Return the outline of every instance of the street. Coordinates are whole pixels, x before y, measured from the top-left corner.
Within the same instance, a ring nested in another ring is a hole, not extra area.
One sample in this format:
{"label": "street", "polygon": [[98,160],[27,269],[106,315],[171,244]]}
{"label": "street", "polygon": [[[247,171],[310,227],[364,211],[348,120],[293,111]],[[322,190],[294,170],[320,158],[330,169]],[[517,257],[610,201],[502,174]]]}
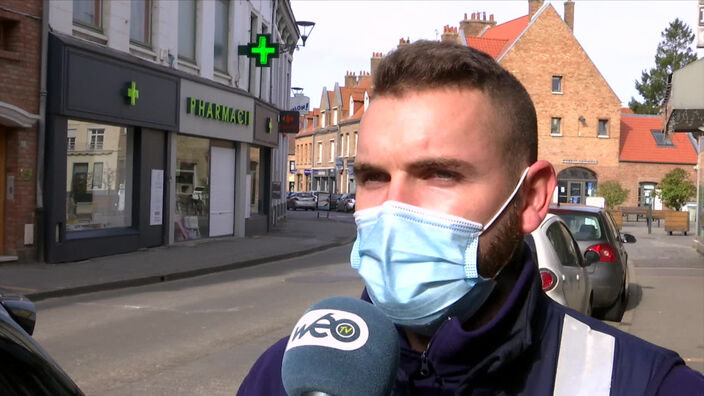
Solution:
{"label": "street", "polygon": [[[335,295],[358,296],[363,285],[348,264],[350,244],[309,255],[206,276],[145,286],[42,301],[37,304],[38,316],[35,337],[87,394],[114,395],[136,394],[165,395],[232,395],[257,357],[271,344],[288,333],[295,322],[307,307],[326,297]],[[695,370],[704,371],[704,261],[685,244],[690,237],[655,237],[643,232],[644,224],[624,228],[638,237],[638,243],[628,246],[631,262],[635,266],[636,282],[631,284],[631,299],[623,323],[615,325],[626,331],[677,351]],[[289,212],[289,216],[316,218],[325,212]],[[352,221],[351,215],[333,212],[329,215],[340,221]]]}

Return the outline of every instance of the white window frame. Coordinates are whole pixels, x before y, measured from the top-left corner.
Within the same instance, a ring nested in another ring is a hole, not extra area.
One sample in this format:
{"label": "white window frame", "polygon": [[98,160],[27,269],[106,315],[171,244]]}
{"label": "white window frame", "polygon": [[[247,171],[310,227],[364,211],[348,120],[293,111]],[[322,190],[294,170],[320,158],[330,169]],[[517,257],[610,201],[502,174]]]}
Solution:
{"label": "white window frame", "polygon": [[323,144],[322,142],[318,142],[318,159],[317,163],[322,163],[323,151]]}
{"label": "white window frame", "polygon": [[358,136],[358,132],[355,131],[354,133],[355,147],[354,153],[356,157],[357,151]]}
{"label": "white window frame", "polygon": [[[597,137],[600,138],[608,138],[610,137],[609,128],[609,120],[607,119],[598,119],[597,126]],[[605,134],[601,134],[600,132],[601,132],[600,128],[602,121],[604,124],[605,129],[604,127]]]}
{"label": "white window frame", "polygon": [[[98,150],[103,150],[105,142],[105,128],[88,128],[88,144],[89,150],[93,151]],[[98,137],[101,137],[99,146],[98,144]],[[95,137],[95,142],[93,141]]]}
{"label": "white window frame", "polygon": [[333,125],[337,125],[338,123],[338,109],[336,108],[334,109],[333,110]]}
{"label": "white window frame", "polygon": [[349,117],[352,117],[354,114],[354,99],[352,95],[350,95],[349,104]]}
{"label": "white window frame", "polygon": [[[551,90],[553,94],[562,94],[563,92],[562,81],[563,83],[563,76],[559,75],[553,75],[551,81]],[[559,90],[554,90],[552,85],[553,85],[556,78],[559,79]]]}
{"label": "white window frame", "polygon": [[330,162],[335,162],[335,141],[334,139],[330,139]]}
{"label": "white window frame", "polygon": [[350,155],[350,135],[351,134],[347,133],[346,136],[346,156],[349,157]]}
{"label": "white window frame", "polygon": [[[561,117],[551,117],[550,126],[550,134],[551,136],[555,136],[557,137],[562,136],[562,127],[561,123],[562,119]],[[553,120],[556,120],[554,119],[558,120],[558,133],[554,133],[553,130]]]}

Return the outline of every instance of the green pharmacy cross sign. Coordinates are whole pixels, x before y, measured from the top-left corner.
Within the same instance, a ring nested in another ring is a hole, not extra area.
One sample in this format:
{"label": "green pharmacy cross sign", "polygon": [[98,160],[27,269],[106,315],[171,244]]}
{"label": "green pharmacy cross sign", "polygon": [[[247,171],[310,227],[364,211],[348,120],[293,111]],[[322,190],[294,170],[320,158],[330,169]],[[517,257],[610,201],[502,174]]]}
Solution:
{"label": "green pharmacy cross sign", "polygon": [[238,55],[245,55],[250,58],[255,58],[257,67],[269,67],[271,64],[271,58],[278,58],[280,49],[279,47],[279,43],[275,43],[271,42],[271,34],[258,34],[256,42],[238,46]]}
{"label": "green pharmacy cross sign", "polygon": [[136,102],[136,101],[139,97],[139,91],[138,91],[136,86],[136,82],[132,81],[131,81],[129,86],[127,90],[127,98],[131,106],[135,106]]}

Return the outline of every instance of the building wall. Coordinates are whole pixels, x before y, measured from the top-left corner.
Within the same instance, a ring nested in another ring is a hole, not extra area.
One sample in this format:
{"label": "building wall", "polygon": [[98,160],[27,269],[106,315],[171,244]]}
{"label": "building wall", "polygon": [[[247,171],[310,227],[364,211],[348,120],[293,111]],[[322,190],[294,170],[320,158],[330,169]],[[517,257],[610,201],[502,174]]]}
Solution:
{"label": "building wall", "polygon": [[[14,178],[14,199],[5,198],[2,223],[3,245],[3,255],[18,256],[20,261],[31,261],[36,259],[36,221],[35,217],[36,199],[37,149],[38,123],[34,123],[30,128],[4,127],[0,124],[0,134],[4,135],[4,147],[5,165],[2,186]],[[38,0],[4,2],[0,12],[1,19],[14,21],[14,28],[8,39],[8,51],[0,51],[0,68],[2,75],[0,82],[0,101],[20,108],[33,115],[39,115],[40,68],[42,1]],[[25,240],[25,226],[29,229],[32,240]]]}
{"label": "building wall", "polygon": [[639,183],[644,182],[650,182],[659,183],[664,177],[668,173],[676,168],[681,168],[687,171],[690,180],[694,183],[696,183],[697,172],[693,164],[673,164],[651,163],[625,162],[620,162],[618,175],[614,178],[604,179],[604,181],[609,180],[615,180],[620,182],[622,187],[629,190],[629,194],[626,200],[622,205],[625,206],[637,206],[638,202],[638,191]]}
{"label": "building wall", "polygon": [[[572,166],[584,166],[595,172],[599,179],[618,177],[618,168],[620,128],[620,101],[553,7],[548,5],[533,22],[533,24],[500,61],[501,65],[514,74],[526,88],[535,104],[538,120],[538,158],[552,162],[557,172]],[[598,119],[607,119],[609,126],[609,138],[597,138]],[[551,136],[551,117],[561,117],[561,136]],[[552,93],[552,76],[562,76],[562,93]]]}

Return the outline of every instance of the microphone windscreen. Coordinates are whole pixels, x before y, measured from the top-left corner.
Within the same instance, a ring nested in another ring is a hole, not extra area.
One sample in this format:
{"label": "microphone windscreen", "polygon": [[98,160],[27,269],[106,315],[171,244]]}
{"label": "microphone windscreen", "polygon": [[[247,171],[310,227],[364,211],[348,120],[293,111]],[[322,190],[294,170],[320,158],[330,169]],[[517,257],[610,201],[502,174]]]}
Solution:
{"label": "microphone windscreen", "polygon": [[333,297],[321,301],[308,309],[295,326],[289,338],[282,362],[282,379],[285,389],[289,396],[299,396],[309,392],[319,392],[335,396],[359,395],[372,396],[387,396],[392,392],[400,355],[398,333],[392,322],[376,307],[365,301],[348,297]]}

